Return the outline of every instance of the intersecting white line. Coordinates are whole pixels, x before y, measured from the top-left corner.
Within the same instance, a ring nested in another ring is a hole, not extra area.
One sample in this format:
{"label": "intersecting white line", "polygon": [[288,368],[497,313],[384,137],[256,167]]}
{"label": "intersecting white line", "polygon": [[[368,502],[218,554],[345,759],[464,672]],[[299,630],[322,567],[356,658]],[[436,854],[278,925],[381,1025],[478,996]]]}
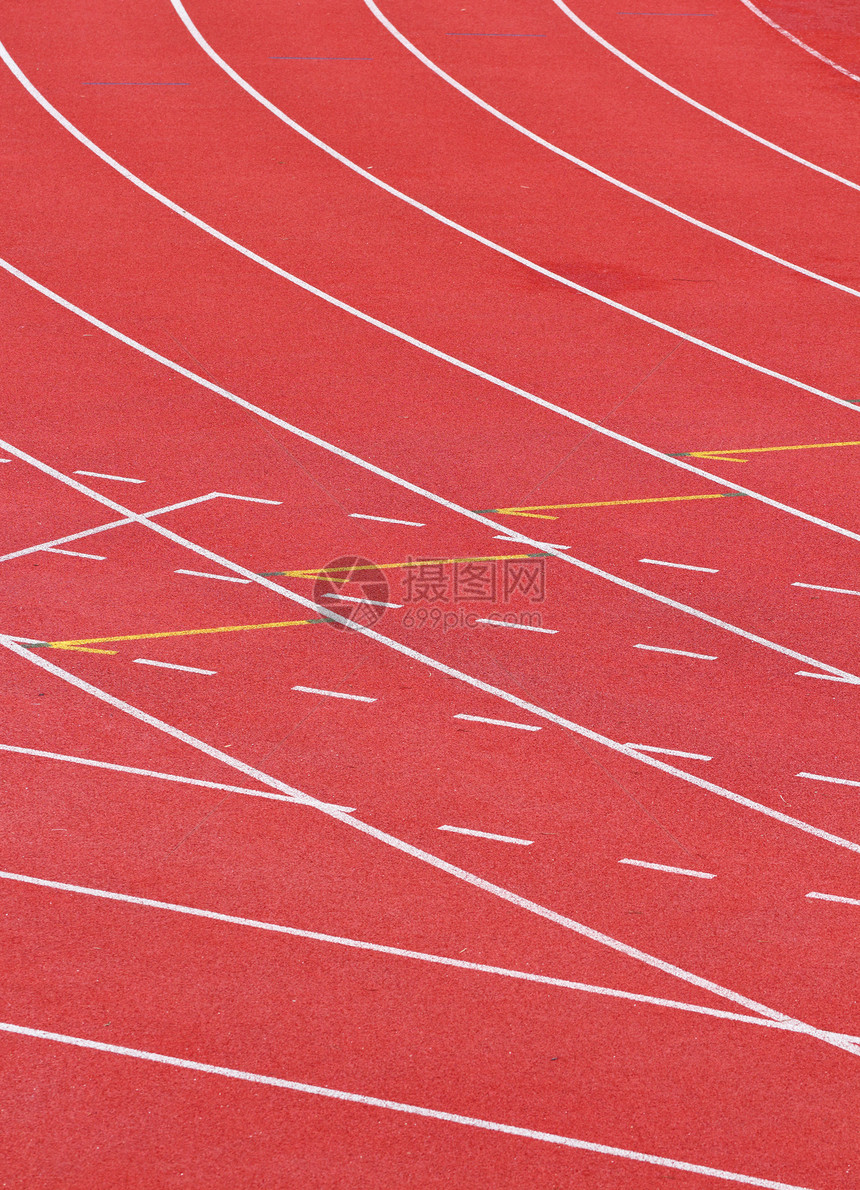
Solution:
{"label": "intersecting white line", "polygon": [[651,746],[646,746],[628,742],[623,746],[639,751],[650,752],[706,761],[711,761],[713,757],[701,754]]}
{"label": "intersecting white line", "polygon": [[145,480],[114,475],[110,474],[90,472],[91,471],[76,470],[74,474],[97,478],[106,479],[122,482],[136,484],[142,484],[146,482]]}
{"label": "intersecting white line", "polygon": [[742,4],[754,14],[797,46],[829,66],[856,82],[860,83],[860,77],[818,51],[780,25],[769,16],[758,8],[749,0],[739,0]]}
{"label": "intersecting white line", "polygon": [[464,720],[530,731],[537,731],[542,730],[540,726],[473,715],[460,713],[453,716],[456,719]]}

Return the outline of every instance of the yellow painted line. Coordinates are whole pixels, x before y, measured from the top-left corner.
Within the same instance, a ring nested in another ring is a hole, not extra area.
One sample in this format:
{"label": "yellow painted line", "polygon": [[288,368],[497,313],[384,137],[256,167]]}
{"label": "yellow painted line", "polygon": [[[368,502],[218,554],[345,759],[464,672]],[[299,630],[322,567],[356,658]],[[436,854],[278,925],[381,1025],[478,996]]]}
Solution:
{"label": "yellow painted line", "polygon": [[[488,510],[507,515],[533,515],[539,510],[602,507],[625,505],[710,499],[723,498],[734,493],[708,493],[710,494],[631,499],[595,502],[500,508]],[[559,519],[556,517],[543,517],[539,519]]]}
{"label": "yellow painted line", "polygon": [[[537,555],[533,554],[451,558],[445,559],[414,559],[410,561],[384,564],[374,564],[352,567],[323,568],[310,570],[300,570],[288,572],[265,572],[269,576],[279,575],[281,576],[303,578],[328,577],[339,572],[351,573],[358,570],[384,570],[388,569],[438,565],[478,561],[519,560],[545,556],[541,554]],[[332,582],[344,582],[349,580],[332,578]]]}
{"label": "yellow painted line", "polygon": [[[829,448],[855,445],[860,446],[860,441],[845,441],[847,442],[824,443],[758,448],[687,452],[684,457],[720,459],[724,456],[729,456],[743,454]],[[746,460],[725,458],[723,461],[745,462]]]}
{"label": "yellow painted line", "polygon": [[321,622],[316,620],[300,620],[294,621],[197,629],[150,633],[66,641],[48,642],[48,647],[73,651],[100,652],[117,652],[108,650],[81,648],[79,647],[92,644],[150,639],[251,630],[304,625]]}

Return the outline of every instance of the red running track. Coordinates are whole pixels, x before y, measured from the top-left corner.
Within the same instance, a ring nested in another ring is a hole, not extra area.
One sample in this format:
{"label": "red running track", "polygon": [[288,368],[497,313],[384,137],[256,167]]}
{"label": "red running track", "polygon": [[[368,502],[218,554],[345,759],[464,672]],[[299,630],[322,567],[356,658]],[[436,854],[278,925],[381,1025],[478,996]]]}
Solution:
{"label": "red running track", "polygon": [[[760,139],[748,137],[643,76],[548,1],[460,8],[339,0],[321,7],[195,3],[108,5],[11,5],[0,30],[7,57],[0,84],[8,137],[2,225],[5,379],[2,417],[4,786],[0,879],[5,907],[6,1186],[635,1187],[730,1184],[846,1190],[856,1185],[858,824],[857,502],[856,191],[761,141],[851,179],[854,114],[844,78],[729,0],[704,17],[630,17],[593,0],[575,14],[623,55]],[[230,69],[333,153],[288,126],[230,76]],[[599,177],[526,134],[531,132],[610,177]]]}

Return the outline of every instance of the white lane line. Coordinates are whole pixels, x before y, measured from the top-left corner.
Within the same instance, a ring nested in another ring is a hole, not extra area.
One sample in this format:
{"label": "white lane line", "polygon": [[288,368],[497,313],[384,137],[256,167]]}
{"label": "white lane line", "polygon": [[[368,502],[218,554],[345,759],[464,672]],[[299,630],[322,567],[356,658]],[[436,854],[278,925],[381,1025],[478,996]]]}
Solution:
{"label": "white lane line", "polygon": [[269,505],[282,505],[283,501],[232,494],[228,493],[215,492],[210,495],[216,498],[223,498]]}
{"label": "white lane line", "polygon": [[835,588],[827,586],[823,586],[799,582],[793,582],[791,585],[793,586],[836,593],[843,593],[851,595],[860,595],[860,591],[849,589]]}
{"label": "white lane line", "polygon": [[780,25],[769,16],[758,8],[749,0],[741,0],[742,4],[754,14],[797,46],[829,66],[856,82],[860,83],[860,76],[854,74],[848,70],[809,45]]}
{"label": "white lane line", "polygon": [[[294,797],[219,783],[102,761],[16,746],[0,744],[0,750],[20,754],[132,774],[183,784],[191,785],[267,799],[298,804],[307,804]],[[342,806],[332,806],[331,808],[347,813],[353,813],[355,809]]]}
{"label": "white lane line", "polygon": [[[140,179],[94,143],[53,107],[26,76],[0,42],[0,57],[29,94],[76,139],[131,183],[181,217],[267,270],[331,305],[386,333],[458,368],[600,433],[713,480],[733,490],[744,491],[739,486],[647,446],[553,404],[444,352],[338,299],[252,251],[191,213]],[[607,306],[721,357],[852,410],[858,413],[858,405],[707,342],[555,274],[548,274],[555,280]],[[505,252],[512,259],[543,273],[547,272],[515,254]],[[860,534],[831,526],[835,531],[860,541]],[[826,523],[808,514],[795,514],[815,523]],[[775,505],[779,503],[766,497],[757,497]]]}
{"label": "white lane line", "polygon": [[94,560],[106,560],[106,556],[102,556],[51,547],[46,547],[44,551],[62,555]]}
{"label": "white lane line", "polygon": [[[561,550],[567,550],[571,548],[566,545],[562,545],[555,543],[550,543],[534,541],[534,544],[543,547]],[[520,539],[504,534],[495,534],[494,539],[516,543]]]}
{"label": "white lane line", "polygon": [[403,605],[360,597],[350,596],[337,593],[325,593],[321,598],[332,599],[339,601],[346,601],[360,604],[364,603],[376,606],[398,609],[403,607]]}
{"label": "white lane line", "polygon": [[209,572],[200,572],[192,570],[182,569],[177,569],[174,573],[199,577],[203,577],[225,581],[244,583],[249,583],[251,580],[239,578],[232,576],[222,575]]}
{"label": "white lane line", "polygon": [[534,841],[526,840],[521,838],[508,836],[448,825],[443,825],[438,828],[441,831],[451,832],[481,838],[526,846],[533,845]]}
{"label": "white lane line", "polygon": [[135,484],[142,484],[146,482],[145,480],[137,479],[102,473],[97,473],[80,470],[76,470],[74,474],[97,478],[106,479]]}
{"label": "white lane line", "polygon": [[709,761],[714,758],[708,755],[657,747],[640,745],[632,743],[627,743],[623,746],[639,751],[669,755],[684,758],[695,759],[703,761]]}
{"label": "white lane line", "polygon": [[[792,1025],[794,1029],[835,1047],[860,1055],[860,1049],[843,1035],[825,1031],[621,941],[489,881],[366,823],[346,815],[270,775],[105,691],[56,665],[6,636],[0,635],[0,645],[24,660],[139,721],[241,772],[247,777],[293,797],[387,846],[488,894],[584,937],[768,1018]],[[641,762],[679,776],[688,782],[727,795],[727,791],[645,755],[636,757]],[[459,673],[398,644],[397,650],[457,677]],[[576,731],[621,752],[622,746],[577,725]],[[462,674],[463,679],[517,703],[523,701]],[[345,626],[381,642],[386,640],[371,629],[356,627],[348,620],[342,620]],[[572,727],[572,723],[539,708],[523,704],[527,708]],[[802,829],[834,841],[838,838],[802,823]],[[860,846],[840,839],[841,845],[860,853]],[[797,821],[773,811],[774,816],[800,826]],[[756,805],[731,793],[732,800]],[[96,493],[94,498],[107,500]]]}
{"label": "white lane line", "polygon": [[462,713],[458,713],[453,716],[454,719],[464,720],[530,731],[538,731],[542,728],[537,725],[531,725],[522,723],[466,714]]}
{"label": "white lane line", "polygon": [[498,627],[526,630],[547,634],[557,634],[557,630],[553,630],[535,626],[507,622],[496,619],[488,618],[478,618],[476,622],[482,624],[490,625]]}
{"label": "white lane line", "polygon": [[13,461],[10,459],[0,459],[0,463],[10,463]]}
{"label": "white lane line", "polygon": [[860,899],[856,899],[842,896],[814,892],[806,893],[806,897],[812,899],[818,899],[860,906]]}
{"label": "white lane line", "polygon": [[291,688],[292,690],[342,699],[361,701],[367,703],[372,703],[378,700],[373,697],[361,696],[339,692],[334,692],[326,690],[296,685]]}
{"label": "white lane line", "polygon": [[551,0],[555,5],[586,34],[631,68],[663,89],[696,109],[755,142],[774,151],[791,160],[854,190],[860,191],[860,185],[838,174],[808,160],[738,124],[689,96],[652,73],[625,54],[602,37],[571,10],[563,0]]}
{"label": "white lane line", "polygon": [[426,527],[425,523],[415,522],[400,519],[384,517],[367,514],[361,514],[353,513],[348,515],[355,519],[362,519],[379,522],[417,527]]}
{"label": "white lane line", "polygon": [[[372,0],[364,0],[366,6],[387,30],[415,57],[438,76],[488,113],[550,152],[623,191],[687,223],[772,262],[835,288],[857,295],[859,291],[786,260],[676,208],[606,173],[545,139],[491,105],[444,71],[424,54],[397,29]],[[183,17],[189,30],[204,50],[241,86],[286,123],[357,172],[365,173],[304,131],[247,84],[209,48],[190,23]],[[387,185],[386,190],[453,226],[458,227]],[[457,227],[474,239],[483,239],[465,229]],[[172,0],[174,7],[180,12],[179,0]],[[514,254],[490,244],[510,257]],[[545,272],[535,266],[529,261],[529,267]]]}
{"label": "white lane line", "polygon": [[667,567],[715,574],[720,572],[716,569],[686,564],[682,564],[645,558],[640,558],[640,563],[650,564]]}
{"label": "white lane line", "polygon": [[802,778],[849,786],[860,787],[860,780],[852,780],[827,776],[806,772],[799,772],[795,776]]}
{"label": "white lane line", "polygon": [[[452,667],[394,640],[341,616],[333,608],[325,608],[263,575],[258,574],[175,533],[164,526],[132,512],[112,499],[86,486],[7,442],[0,440],[0,447],[67,486],[116,511],[178,545],[246,577],[261,586],[309,610],[332,617],[343,625],[415,661],[614,751],[674,776],[681,780],[837,846],[860,853],[860,844],[833,834],[673,766],[645,753],[632,753],[618,742],[575,722]],[[80,685],[79,679],[17,644],[14,637],[3,634],[0,638],[1,645],[74,685]],[[233,765],[233,758],[184,733],[177,737]],[[171,735],[179,730],[150,717],[143,720]],[[113,697],[85,682],[82,687],[96,697],[108,701]],[[127,704],[116,702],[127,713],[140,718],[145,714]],[[253,775],[257,772],[244,765],[243,770]],[[268,778],[261,783],[268,784],[272,779]]]}
{"label": "white lane line", "polygon": [[[500,976],[519,980],[699,1014],[735,1022],[795,1032],[796,1028],[791,1022],[744,1014],[653,996],[478,963],[328,934],[147,898],[8,872],[0,871],[0,879],[150,908],[278,933],[294,937],[470,971]],[[843,1035],[847,1041],[860,1042],[860,1038]],[[216,788],[233,789],[229,785]]]}
{"label": "white lane line", "polygon": [[678,1170],[773,1190],[808,1190],[801,1187],[731,1172],[678,1160],[559,1135],[376,1097],[274,1077],[157,1053],[0,1021],[0,1031],[205,1073],[312,1095],[471,1127],[495,1133],[506,1134]]}
{"label": "white lane line", "polygon": [[186,672],[190,672],[210,676],[214,675],[218,672],[205,669],[147,659],[142,659],[138,658],[132,663],[142,664]]}
{"label": "white lane line", "polygon": [[695,870],[691,870],[643,861],[626,858],[617,861],[621,864],[631,865],[665,872],[706,879],[714,879],[716,875]]}
{"label": "white lane line", "polygon": [[716,656],[706,655],[680,650],[660,647],[637,643],[633,647],[639,649],[684,656],[699,659],[703,659],[714,660],[718,659]]}
{"label": "white lane line", "polygon": [[858,679],[851,677],[842,677],[832,674],[807,671],[796,671],[796,676],[803,676],[827,680],[831,680],[851,684],[858,684]]}

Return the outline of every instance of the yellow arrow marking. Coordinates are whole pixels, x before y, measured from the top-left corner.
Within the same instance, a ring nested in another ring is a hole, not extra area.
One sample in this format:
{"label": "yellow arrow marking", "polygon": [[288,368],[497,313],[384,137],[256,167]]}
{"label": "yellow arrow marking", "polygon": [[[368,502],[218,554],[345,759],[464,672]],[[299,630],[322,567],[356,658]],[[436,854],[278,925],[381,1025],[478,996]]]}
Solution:
{"label": "yellow arrow marking", "polygon": [[319,620],[299,620],[295,621],[196,629],[150,633],[66,641],[48,642],[48,647],[73,651],[108,653],[117,651],[85,648],[79,647],[91,644],[162,638],[272,628],[279,628],[319,623]]}
{"label": "yellow arrow marking", "polygon": [[845,441],[847,442],[824,443],[756,448],[687,452],[685,457],[717,459],[723,461],[745,462],[748,460],[723,457],[741,454],[762,453],[799,450],[829,448],[856,445],[860,446],[860,441]]}
{"label": "yellow arrow marking", "polygon": [[[490,510],[504,515],[521,516],[535,516],[538,510],[602,507],[621,505],[643,504],[659,502],[669,502],[723,498],[734,493],[710,493],[712,494],[631,499],[595,502],[500,508]],[[559,519],[556,517],[542,517],[539,519]]]}

